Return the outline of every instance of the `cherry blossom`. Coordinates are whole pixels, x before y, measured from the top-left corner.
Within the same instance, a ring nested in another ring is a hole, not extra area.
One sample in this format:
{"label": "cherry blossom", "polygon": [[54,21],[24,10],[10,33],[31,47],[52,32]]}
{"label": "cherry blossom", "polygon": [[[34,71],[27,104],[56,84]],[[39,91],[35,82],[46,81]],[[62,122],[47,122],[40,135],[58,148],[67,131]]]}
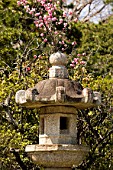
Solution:
{"label": "cherry blossom", "polygon": [[37,57],[37,55],[32,56],[36,59]]}
{"label": "cherry blossom", "polygon": [[47,42],[47,38],[46,39],[45,37],[44,42]]}
{"label": "cherry blossom", "polygon": [[[59,0],[36,0],[31,2],[33,3],[30,3],[31,1],[28,2],[27,0],[18,0],[17,2],[18,6],[23,6],[28,15],[33,18],[35,26],[36,26],[37,32],[39,32],[39,34],[41,41],[45,43],[45,45],[51,47],[58,46],[58,47],[61,51],[65,51],[69,49],[67,48],[72,48],[72,50],[74,50],[77,43],[74,38],[66,36],[67,35],[69,30],[70,30],[70,24],[69,19],[73,13],[72,14],[72,10],[66,11],[65,9],[61,8],[61,1]],[[70,66],[74,68],[77,64],[84,65],[85,65],[85,62],[80,59],[75,57],[70,65]],[[81,54],[76,54],[77,57],[85,56],[87,54],[83,53]],[[73,22],[77,22],[78,20],[76,17],[73,21]],[[34,58],[37,58],[36,54],[35,56],[34,54]],[[62,0],[63,3],[66,0]],[[60,10],[60,14],[59,16],[59,12]],[[40,58],[39,55],[38,58]]]}

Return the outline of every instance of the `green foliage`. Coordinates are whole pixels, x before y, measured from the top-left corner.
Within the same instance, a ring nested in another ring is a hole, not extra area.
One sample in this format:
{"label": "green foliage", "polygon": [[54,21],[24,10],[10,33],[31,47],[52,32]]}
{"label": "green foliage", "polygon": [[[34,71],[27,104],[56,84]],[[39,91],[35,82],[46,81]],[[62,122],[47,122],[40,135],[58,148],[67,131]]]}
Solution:
{"label": "green foliage", "polygon": [[[14,68],[17,63],[15,62],[21,62],[17,59],[20,58],[22,59],[22,55],[26,56],[25,61],[28,57],[25,50],[27,48],[28,51],[29,44],[31,41],[32,39],[32,43],[30,47],[31,48],[33,48],[34,44],[36,48],[37,41],[36,40],[37,34],[35,31],[34,25],[32,24],[31,19],[29,19],[26,15],[24,11],[19,11],[18,6],[17,8],[16,0],[12,1],[4,0],[6,1],[1,1],[0,6],[0,13],[2,23],[1,21],[0,25],[0,38],[1,36],[0,45],[1,43],[0,67],[4,67],[8,66],[12,69]],[[24,55],[23,53],[24,51]],[[32,54],[31,52],[30,54]]]}
{"label": "green foliage", "polygon": [[88,146],[90,146],[90,152],[86,162],[79,166],[80,169],[87,170],[93,170],[91,169],[97,170],[98,166],[98,170],[102,170],[101,169],[105,170],[107,169],[112,170],[113,164],[113,158],[112,160],[113,154],[112,150],[113,148],[113,112],[111,108],[112,105],[113,107],[113,93],[112,95],[113,87],[113,79],[103,78],[100,76],[95,79],[97,80],[92,79],[89,84],[90,87],[94,90],[100,91],[102,95],[102,105],[96,108],[87,110],[85,111],[79,111],[78,116],[79,117],[78,122],[78,128],[79,134],[82,139],[82,144],[87,143]]}
{"label": "green foliage", "polygon": [[110,17],[108,21],[104,23],[94,24],[79,24],[78,26],[82,32],[81,44],[78,49],[80,53],[84,52],[86,53],[86,57],[83,58],[87,61],[87,67],[88,72],[93,73],[95,77],[101,75],[104,77],[107,76],[110,78],[113,74],[112,64],[113,60],[113,45],[112,41],[113,33],[113,28],[112,30],[113,24],[112,19],[113,17]]}
{"label": "green foliage", "polygon": [[109,4],[109,2],[112,6],[113,4],[113,0],[104,0],[104,3]]}
{"label": "green foliage", "polygon": [[[83,111],[79,112],[78,128],[78,132],[80,130],[81,135],[83,144],[84,143],[88,143],[86,144],[90,146],[90,153],[88,158],[87,159],[87,164],[83,163],[79,168],[85,170],[92,170],[92,169],[96,170],[98,166],[98,170],[104,169],[104,170],[108,169],[112,170],[113,164],[113,155],[112,151],[113,145],[113,128],[112,124],[113,120],[113,109],[112,111],[113,103],[113,69],[112,65],[113,61],[113,46],[112,42],[113,32],[112,27],[113,27],[112,16],[103,23],[100,23],[96,25],[91,23],[85,24],[78,23],[78,26],[82,32],[81,45],[77,48],[78,52],[78,53],[82,54],[84,51],[87,55],[82,57],[87,63],[86,68],[85,66],[86,73],[85,75],[83,70],[81,75],[77,73],[79,70],[74,69],[75,73],[72,75],[78,78],[80,80],[82,74],[82,80],[81,82],[85,88],[87,86],[91,88],[95,91],[97,91],[101,92],[102,98],[102,106],[99,107],[95,109],[91,109],[84,112]],[[82,124],[82,128],[81,130],[81,126]]]}

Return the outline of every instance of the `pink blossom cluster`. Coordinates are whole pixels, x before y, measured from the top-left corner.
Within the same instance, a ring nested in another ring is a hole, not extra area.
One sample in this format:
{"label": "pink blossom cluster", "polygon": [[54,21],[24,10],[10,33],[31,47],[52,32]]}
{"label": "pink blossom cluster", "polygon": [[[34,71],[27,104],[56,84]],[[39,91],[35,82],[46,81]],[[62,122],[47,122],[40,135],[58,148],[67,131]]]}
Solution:
{"label": "pink blossom cluster", "polygon": [[[79,58],[74,58],[70,65],[70,66],[74,68],[76,65],[86,65],[86,62]],[[80,54],[79,54],[76,56],[80,56]]]}
{"label": "pink blossom cluster", "polygon": [[34,18],[35,20],[34,24],[35,22],[36,27],[40,28],[42,27],[50,29],[51,25],[52,22],[56,22],[56,25],[63,24],[64,26],[64,28],[66,28],[68,24],[67,23],[66,19],[65,18],[70,15],[72,15],[72,12],[70,11],[69,10],[68,14],[64,11],[62,11],[62,16],[59,17],[59,19],[56,15],[56,11],[60,9],[59,8],[60,1],[56,0],[37,0],[36,4],[39,6],[39,9],[38,9],[34,7],[30,7],[29,2],[25,0],[18,0],[17,3],[19,5],[25,6],[24,7],[27,13],[31,14]]}
{"label": "pink blossom cluster", "polygon": [[[29,4],[29,0],[18,0],[17,3],[19,6],[23,6],[27,13],[31,15],[34,20],[34,25],[35,23],[36,28],[40,30],[40,36],[44,43],[49,43],[47,34],[53,36],[53,40],[58,42],[51,42],[51,45],[58,45],[61,50],[64,51],[68,48],[68,45],[66,45],[70,43],[72,47],[75,47],[76,43],[77,45],[76,41],[70,42],[70,40],[65,37],[65,31],[68,29],[68,17],[72,15],[72,11],[63,11],[63,10],[60,6],[61,1],[57,0],[35,0],[32,4],[32,6],[30,2]],[[60,29],[61,30],[57,29],[60,25]],[[61,40],[63,39],[64,36],[66,40]],[[62,0],[63,3],[66,0]],[[57,14],[60,13],[60,15]],[[77,20],[76,21],[77,23]]]}
{"label": "pink blossom cluster", "polygon": [[[29,64],[26,66],[25,64],[24,68],[26,72],[30,72],[32,69],[31,64]],[[42,55],[37,55],[39,56],[35,55],[33,57],[35,62],[36,60],[37,59],[41,60],[42,59]]]}
{"label": "pink blossom cluster", "polygon": [[[52,22],[57,21],[57,17],[56,19],[54,11],[56,10],[56,5],[52,4],[54,3],[49,2],[49,3],[44,0],[42,1],[43,0],[38,0],[40,7],[40,12],[35,11],[34,16],[35,16],[35,20],[34,22],[36,26],[36,27],[40,28],[44,28],[45,32],[47,29],[47,31],[51,31],[51,26]],[[44,11],[46,12],[43,12]]]}
{"label": "pink blossom cluster", "polygon": [[27,6],[25,5],[29,2],[25,0],[19,0],[18,2],[17,0],[17,5],[20,6],[20,5]]}
{"label": "pink blossom cluster", "polygon": [[67,25],[67,22],[64,22],[64,17],[66,17],[65,11],[62,16],[59,17],[61,18],[57,18],[56,15],[56,11],[57,11],[59,7],[60,1],[53,0],[55,1],[50,0],[46,1],[48,0],[37,0],[37,4],[39,7],[39,9],[35,8],[36,7],[31,7],[29,6],[29,2],[25,0],[20,0],[16,2],[18,3],[16,4],[24,6],[25,9],[27,13],[28,13],[33,16],[35,20],[34,22],[36,26],[36,27],[41,28],[43,27],[46,31],[47,30],[51,31],[51,26],[52,22],[56,22],[56,26],[57,24],[61,24],[63,23],[65,29]]}
{"label": "pink blossom cluster", "polygon": [[34,55],[33,58],[36,59],[41,59],[43,57],[40,55],[36,56],[38,55]]}
{"label": "pink blossom cluster", "polygon": [[74,41],[72,43],[73,46],[77,45],[77,43],[78,42]]}

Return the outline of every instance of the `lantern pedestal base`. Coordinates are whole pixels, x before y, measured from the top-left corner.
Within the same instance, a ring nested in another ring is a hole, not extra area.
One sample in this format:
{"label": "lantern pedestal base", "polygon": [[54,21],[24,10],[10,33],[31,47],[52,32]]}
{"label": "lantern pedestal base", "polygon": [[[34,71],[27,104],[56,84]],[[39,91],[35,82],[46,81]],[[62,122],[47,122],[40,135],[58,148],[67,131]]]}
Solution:
{"label": "lantern pedestal base", "polygon": [[74,165],[74,167],[79,165],[84,159],[88,153],[89,152],[89,148],[85,146],[77,145],[57,144],[45,145],[38,144],[34,145],[27,145],[25,149],[25,150],[28,154],[34,163],[39,165],[39,166],[43,167],[47,170],[70,170]]}

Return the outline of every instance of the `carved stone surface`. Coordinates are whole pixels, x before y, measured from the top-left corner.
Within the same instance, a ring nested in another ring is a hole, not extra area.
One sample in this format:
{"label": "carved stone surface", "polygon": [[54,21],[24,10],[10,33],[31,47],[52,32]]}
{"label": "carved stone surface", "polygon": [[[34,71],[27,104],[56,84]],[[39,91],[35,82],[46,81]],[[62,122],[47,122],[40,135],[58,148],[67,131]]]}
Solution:
{"label": "carved stone surface", "polygon": [[100,105],[101,103],[101,94],[98,92],[94,91],[93,93],[94,97],[93,96],[93,101],[96,105]]}
{"label": "carved stone surface", "polygon": [[[93,92],[91,89],[87,88],[83,89],[83,87],[78,82],[67,79],[59,79],[55,78],[53,79],[49,79],[41,81],[40,82],[36,84],[34,88],[30,88],[25,91],[21,90],[17,92],[16,97],[16,102],[22,105],[22,106],[35,108],[37,107],[41,107],[39,106],[44,105],[45,102],[49,104],[51,103],[52,104],[54,103],[59,104],[57,103],[64,104],[71,104],[77,108],[82,108],[80,109],[91,107],[93,107],[100,104],[101,102],[101,97],[100,93],[96,92]],[[30,104],[31,103],[33,104]]]}
{"label": "carved stone surface", "polygon": [[17,103],[21,104],[26,103],[25,90],[20,90],[16,92],[15,99],[16,103]]}
{"label": "carved stone surface", "polygon": [[68,74],[67,70],[65,66],[52,66],[49,70],[49,78],[56,78],[67,79],[68,78]]}
{"label": "carved stone surface", "polygon": [[42,165],[47,168],[53,167],[54,168],[62,168],[60,167],[66,168],[70,167],[71,169],[74,165],[78,166],[87,154],[89,152],[89,148],[84,146],[72,145],[61,145],[55,144],[53,145],[28,145],[26,148],[26,152],[30,153],[29,154],[29,155],[34,162],[41,166]]}
{"label": "carved stone surface", "polygon": [[93,101],[94,95],[92,90],[88,88],[84,88],[82,92],[83,97],[84,96],[82,100],[84,103],[93,103]]}
{"label": "carved stone surface", "polygon": [[58,86],[57,88],[56,86],[56,101],[61,102],[65,102],[66,94],[65,89],[66,88],[62,86]]}
{"label": "carved stone surface", "polygon": [[[39,135],[39,144],[77,144],[77,130],[76,126],[77,122],[77,111],[75,107],[67,106],[56,106],[58,107],[52,106],[49,106],[45,107],[41,107],[40,110],[40,118]],[[64,123],[65,119],[62,123],[61,121],[62,116],[64,118],[66,118],[66,124]],[[62,129],[61,124],[61,123],[65,124],[67,126]],[[43,124],[42,122],[43,119]]]}
{"label": "carved stone surface", "polygon": [[62,78],[63,79],[68,78],[68,72],[65,66],[67,63],[67,56],[64,54],[60,52],[58,52],[53,54],[52,54],[49,59],[49,60],[52,65],[52,66],[49,70],[49,78]]}
{"label": "carved stone surface", "polygon": [[38,96],[43,97],[41,96],[46,97],[47,95],[50,99],[55,93],[56,95],[56,88],[60,87],[65,88],[65,94],[66,96],[71,98],[75,98],[80,97],[78,96],[82,94],[83,87],[77,82],[67,79],[60,79],[54,78],[56,79],[49,79],[41,81],[40,82],[36,84],[34,88],[37,89],[37,90],[39,94]]}
{"label": "carved stone surface", "polygon": [[58,52],[53,54],[52,54],[49,59],[50,63],[55,66],[63,65],[63,66],[67,64],[67,56],[64,54],[60,52]]}

